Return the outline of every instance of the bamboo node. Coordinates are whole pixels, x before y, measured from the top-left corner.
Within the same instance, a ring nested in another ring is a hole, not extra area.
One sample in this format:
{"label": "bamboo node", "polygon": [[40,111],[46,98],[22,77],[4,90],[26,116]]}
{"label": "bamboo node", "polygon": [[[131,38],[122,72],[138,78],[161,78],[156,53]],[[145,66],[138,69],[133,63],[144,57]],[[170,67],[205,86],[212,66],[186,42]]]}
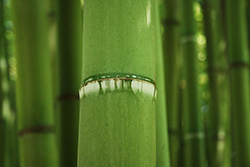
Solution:
{"label": "bamboo node", "polygon": [[230,69],[235,68],[249,68],[249,63],[245,62],[241,62],[239,61],[237,62],[232,62],[230,65]]}
{"label": "bamboo node", "polygon": [[52,126],[35,126],[37,127],[32,127],[23,129],[19,131],[19,137],[21,137],[28,134],[41,134],[50,133],[54,133],[54,127]]}
{"label": "bamboo node", "polygon": [[143,76],[139,76],[134,74],[105,74],[107,75],[102,75],[92,76],[84,80],[79,92],[80,99],[90,95],[94,95],[103,94],[108,92],[121,91],[126,91],[131,92],[135,94],[143,94],[151,96],[154,100],[156,98],[157,92],[155,82],[151,79]]}

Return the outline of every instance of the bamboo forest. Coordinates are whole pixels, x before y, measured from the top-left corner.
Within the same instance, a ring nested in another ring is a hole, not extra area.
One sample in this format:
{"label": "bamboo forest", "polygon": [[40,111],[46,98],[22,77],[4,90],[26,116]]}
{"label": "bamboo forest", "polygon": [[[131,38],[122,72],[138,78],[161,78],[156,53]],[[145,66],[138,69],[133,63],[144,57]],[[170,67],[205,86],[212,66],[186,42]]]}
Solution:
{"label": "bamboo forest", "polygon": [[250,0],[0,0],[0,167],[250,167],[250,14]]}

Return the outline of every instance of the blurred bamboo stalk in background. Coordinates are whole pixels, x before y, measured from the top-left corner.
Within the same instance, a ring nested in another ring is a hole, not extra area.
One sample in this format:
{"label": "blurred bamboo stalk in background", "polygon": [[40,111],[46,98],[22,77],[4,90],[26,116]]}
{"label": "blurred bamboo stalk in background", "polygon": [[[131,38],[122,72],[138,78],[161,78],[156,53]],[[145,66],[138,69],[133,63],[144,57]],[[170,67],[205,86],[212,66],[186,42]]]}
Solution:
{"label": "blurred bamboo stalk in background", "polygon": [[[246,11],[247,27],[248,39],[250,39],[250,0],[247,0],[246,5],[247,8]],[[248,48],[250,51],[250,42],[248,42]]]}
{"label": "blurred bamboo stalk in background", "polygon": [[3,87],[3,68],[2,60],[4,59],[5,53],[4,29],[4,25],[3,10],[4,9],[3,4],[3,0],[0,0],[0,167],[4,167],[4,163],[5,147],[5,134],[6,136],[4,129],[5,121],[4,123],[3,112],[3,102],[4,98]]}
{"label": "blurred bamboo stalk in background", "polygon": [[3,0],[1,0],[0,3],[0,112],[1,116],[0,125],[1,128],[0,133],[0,166],[3,167],[17,167],[18,165],[18,151],[17,146],[16,123],[16,114],[12,105],[15,102],[11,102],[11,88],[9,75],[8,56],[7,47],[8,49],[8,43],[6,38],[5,15],[5,4]]}
{"label": "blurred bamboo stalk in background", "polygon": [[[226,80],[225,82],[221,84],[221,88],[225,91],[223,100],[221,101],[223,106],[224,103],[225,107],[225,111],[228,111],[224,113],[225,119],[224,117],[225,122],[226,142],[225,148],[224,167],[229,167],[233,166],[232,163],[232,154],[233,156],[232,149],[232,130],[231,126],[232,126],[231,120],[232,114],[232,107],[231,103],[232,99],[231,87],[230,86],[231,82],[230,75],[230,68],[228,42],[228,36],[227,34],[228,30],[227,23],[226,8],[226,4],[227,0],[220,0],[220,7],[221,21],[220,26],[221,24],[221,36],[220,34],[222,44],[224,41],[224,47],[220,48],[224,58],[224,62],[220,62],[223,63],[222,67],[226,69],[227,69]],[[229,112],[230,114],[226,113]]]}
{"label": "blurred bamboo stalk in background", "polygon": [[20,160],[20,167],[34,167],[34,163],[36,167],[58,167],[58,158],[56,146],[54,126],[53,97],[51,71],[51,64],[48,45],[48,4],[44,1],[25,0],[23,1],[13,0],[12,3],[15,38],[15,42],[17,65],[17,95],[18,117],[19,144],[20,152],[19,156]]}
{"label": "blurred bamboo stalk in background", "polygon": [[177,112],[178,98],[178,81],[179,65],[180,41],[180,0],[163,0],[163,10],[162,18],[163,32],[163,49],[164,57],[165,77],[167,102],[168,128],[170,148],[170,152],[171,164],[173,166],[177,166],[178,162],[178,153],[180,148],[180,144],[179,113]]}
{"label": "blurred bamboo stalk in background", "polygon": [[78,122],[79,108],[79,98],[78,94],[79,86],[81,82],[81,68],[82,60],[81,62],[82,52],[82,12],[81,8],[80,1],[76,0],[62,0],[64,1],[57,0],[58,10],[58,24],[57,28],[58,34],[58,48],[59,70],[59,90],[58,94],[60,122],[60,161],[60,167],[73,167],[77,166],[77,152],[78,130],[79,120]]}
{"label": "blurred bamboo stalk in background", "polygon": [[226,1],[227,17],[228,39],[228,46],[230,61],[231,93],[232,91],[232,116],[231,120],[232,134],[232,166],[250,166],[250,133],[249,129],[250,125],[250,102],[250,92],[249,69],[249,55],[247,33],[246,8],[246,0],[237,0],[239,1],[231,0]]}
{"label": "blurred bamboo stalk in background", "polygon": [[227,68],[225,66],[225,57],[223,53],[223,38],[221,34],[222,26],[221,22],[222,20],[220,6],[220,1],[214,0],[204,0],[203,8],[204,14],[204,25],[205,33],[207,44],[206,48],[208,64],[209,85],[210,91],[210,101],[209,118],[208,122],[206,126],[207,132],[207,151],[208,165],[212,167],[214,166],[219,167],[225,166],[225,155],[226,138],[228,134],[226,133],[227,127],[226,125],[229,117],[226,115],[230,115],[229,107],[228,103],[229,103],[227,96],[228,96],[227,92],[229,91],[228,82]]}
{"label": "blurred bamboo stalk in background", "polygon": [[205,147],[203,123],[199,96],[198,89],[197,53],[196,48],[196,30],[194,16],[194,11],[193,7],[195,0],[182,0],[182,35],[181,39],[183,52],[183,65],[184,63],[183,69],[186,82],[186,88],[184,96],[185,105],[183,109],[183,139],[184,149],[183,158],[185,167],[206,167],[205,154]]}

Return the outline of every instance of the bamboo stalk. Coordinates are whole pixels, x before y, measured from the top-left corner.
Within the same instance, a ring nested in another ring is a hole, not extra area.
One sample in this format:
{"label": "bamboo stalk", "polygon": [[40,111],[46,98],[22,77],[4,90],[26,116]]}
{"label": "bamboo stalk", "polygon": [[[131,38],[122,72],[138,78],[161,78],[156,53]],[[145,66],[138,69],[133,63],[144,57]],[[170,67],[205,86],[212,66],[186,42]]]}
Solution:
{"label": "bamboo stalk", "polygon": [[[178,109],[177,111],[179,115],[178,123],[178,130],[179,128],[178,134],[180,138],[179,139],[179,148],[177,156],[177,164],[175,164],[171,167],[179,167],[184,166],[185,162],[182,160],[184,157],[184,138],[185,134],[183,132],[183,123],[182,125],[183,115],[184,109],[186,105],[185,103],[184,96],[186,90],[185,81],[184,72],[185,71],[181,70],[182,71],[179,76],[179,80],[178,95]],[[179,63],[182,64],[182,61]]]}
{"label": "bamboo stalk", "polygon": [[48,41],[49,47],[49,54],[51,59],[52,79],[53,98],[54,106],[54,114],[55,112],[54,119],[56,142],[57,140],[56,145],[58,147],[59,159],[59,163],[61,162],[60,159],[60,152],[61,154],[60,147],[61,144],[60,139],[60,104],[58,99],[59,91],[60,87],[59,89],[60,80],[59,82],[60,75],[59,70],[60,72],[59,66],[59,62],[58,43],[58,21],[59,23],[58,16],[58,9],[57,0],[49,0],[48,11],[48,33],[49,39],[48,37],[49,43]]}
{"label": "bamboo stalk", "polygon": [[[158,9],[155,10],[156,13],[155,15],[156,17],[155,21],[156,29],[155,27],[156,37],[157,37],[155,42],[154,43],[156,46],[157,63],[156,74],[156,78],[158,95],[156,101],[156,166],[159,167],[170,167],[169,147],[169,143],[167,129],[167,112],[166,103],[165,84],[163,58],[161,37],[160,28],[160,18],[159,14]],[[153,2],[155,2],[155,7],[158,8],[159,5],[157,0]]]}
{"label": "bamboo stalk", "polygon": [[[247,26],[248,27],[247,29],[248,31],[247,30],[248,35],[248,39],[250,39],[250,30],[249,32],[250,26],[250,0],[247,0],[246,5],[247,10],[246,11]],[[250,49],[250,42],[248,42],[248,49]]]}
{"label": "bamboo stalk", "polygon": [[184,166],[185,162],[183,161],[184,155],[184,137],[185,135],[183,131],[183,123],[184,109],[186,106],[186,104],[187,100],[184,100],[184,96],[186,93],[186,80],[185,73],[183,68],[184,64],[183,52],[183,48],[181,46],[180,48],[180,70],[178,78],[178,104],[177,111],[179,116],[178,117],[178,130],[179,128],[178,134],[180,138],[179,139],[179,144],[180,144],[177,156],[178,162],[172,167],[175,167]]}
{"label": "bamboo stalk", "polygon": [[[225,153],[225,157],[224,166],[227,167],[231,167],[232,165],[232,156],[233,154],[231,150],[232,150],[232,143],[231,124],[231,116],[232,116],[231,112],[229,112],[231,113],[226,115],[226,121],[227,119],[225,130],[226,128],[226,140]],[[229,64],[230,66],[229,59],[227,34],[228,28],[227,28],[226,9],[226,0],[220,0],[220,7],[222,19],[221,25],[222,23],[222,36],[225,43],[225,47],[223,51],[222,51],[226,60],[227,68],[229,72]],[[228,111],[231,111],[231,103],[230,104],[232,98],[231,91],[226,90],[228,91],[225,94],[225,98],[228,100],[225,100],[226,106],[227,104]],[[227,81],[227,85],[222,85],[223,89],[230,89],[230,74],[228,71]]]}
{"label": "bamboo stalk", "polygon": [[[4,126],[3,111],[3,101],[4,97],[3,88],[3,70],[2,63],[0,63],[0,167],[4,167],[4,163],[5,159],[4,160],[5,150],[5,135]],[[0,62],[2,62],[5,52],[4,35],[4,27],[3,10],[3,1],[1,0],[0,3]]]}
{"label": "bamboo stalk", "polygon": [[164,76],[163,57],[159,56],[157,60],[157,76],[156,80],[158,84],[158,94],[156,102],[156,133],[157,135],[156,140],[157,146],[156,144],[157,158],[156,156],[157,163],[157,167],[170,167],[169,143],[167,129],[167,115],[165,91]]}
{"label": "bamboo stalk", "polygon": [[182,0],[183,27],[182,34],[183,59],[184,67],[183,65],[184,74],[186,82],[186,88],[184,96],[184,104],[186,104],[183,113],[183,130],[184,136],[183,134],[184,140],[184,162],[185,167],[202,167],[206,166],[205,157],[205,149],[204,136],[203,123],[201,113],[199,97],[198,89],[197,66],[196,40],[196,32],[194,16],[193,10],[194,0]]}
{"label": "bamboo stalk", "polygon": [[230,70],[231,82],[232,104],[232,140],[233,148],[232,166],[250,166],[250,142],[250,133],[249,129],[250,125],[250,102],[249,104],[250,96],[249,91],[250,93],[249,68],[249,62],[248,43],[247,34],[246,11],[246,0],[239,0],[237,1],[231,0],[226,1],[227,11],[228,42],[228,45],[231,69]]}
{"label": "bamboo stalk", "polygon": [[0,87],[1,101],[0,99],[1,115],[1,130],[0,135],[1,141],[0,151],[1,149],[0,157],[1,155],[0,162],[0,166],[3,167],[17,167],[18,163],[18,157],[17,159],[18,154],[16,132],[16,115],[15,111],[11,107],[12,102],[11,101],[10,91],[11,87],[10,83],[8,59],[9,54],[7,50],[8,46],[8,42],[6,38],[6,28],[4,24],[6,20],[6,15],[5,11],[6,7],[6,4],[1,0],[0,3],[0,38],[0,63],[0,77],[1,75],[0,83],[1,81]]}
{"label": "bamboo stalk", "polygon": [[204,26],[207,44],[207,49],[206,47],[208,62],[208,66],[209,82],[211,98],[210,97],[211,105],[209,113],[209,122],[207,126],[208,131],[207,136],[207,148],[208,154],[207,154],[209,166],[221,167],[225,165],[224,161],[226,156],[225,152],[226,138],[226,127],[228,111],[228,107],[227,103],[229,102],[227,96],[228,88],[227,84],[228,84],[226,68],[222,66],[226,64],[225,57],[220,47],[223,41],[221,34],[222,27],[220,23],[222,19],[221,20],[220,13],[220,2],[215,0],[204,0],[203,11],[204,9]]}
{"label": "bamboo stalk", "polygon": [[78,167],[90,166],[101,167],[122,167],[129,166],[144,167],[148,166],[152,167],[156,167],[156,121],[155,88],[156,50],[153,44],[155,36],[155,26],[153,20],[155,18],[155,8],[152,0],[105,1],[93,0],[84,2],[83,49],[83,70],[82,77],[84,80],[80,93],[82,98],[80,108],[80,118],[78,163]]}
{"label": "bamboo stalk", "polygon": [[80,2],[77,0],[65,0],[63,1],[57,1],[58,5],[58,46],[60,66],[60,71],[59,94],[58,98],[60,106],[60,166],[63,167],[73,166],[77,166],[77,150],[78,128],[79,103],[78,92],[79,86],[81,82],[81,62],[82,40],[82,19],[81,15],[82,11],[80,7]]}
{"label": "bamboo stalk", "polygon": [[179,119],[177,109],[177,103],[178,95],[177,97],[178,83],[178,76],[179,70],[178,65],[178,61],[180,46],[180,13],[179,0],[165,0],[163,4],[165,9],[163,13],[162,24],[164,29],[163,34],[163,45],[164,61],[166,86],[167,101],[168,119],[168,130],[170,138],[170,148],[171,166],[177,166],[178,162],[178,152],[180,148],[179,124]]}
{"label": "bamboo stalk", "polygon": [[13,0],[12,3],[14,28],[15,34],[15,42],[17,65],[17,96],[18,118],[19,143],[20,153],[19,155],[20,159],[20,166],[23,167],[58,167],[58,160],[55,140],[53,110],[52,86],[50,62],[48,47],[48,14],[47,3],[44,1],[26,0],[22,1]]}

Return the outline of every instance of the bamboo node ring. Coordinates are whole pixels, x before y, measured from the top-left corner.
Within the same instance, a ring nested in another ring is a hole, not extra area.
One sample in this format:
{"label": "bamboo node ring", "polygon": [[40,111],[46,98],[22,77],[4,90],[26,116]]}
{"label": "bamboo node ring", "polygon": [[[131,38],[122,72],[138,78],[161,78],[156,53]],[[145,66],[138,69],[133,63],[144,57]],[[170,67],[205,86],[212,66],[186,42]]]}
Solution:
{"label": "bamboo node ring", "polygon": [[108,92],[121,91],[127,91],[131,92],[135,94],[143,94],[151,96],[154,100],[156,98],[157,92],[156,86],[155,82],[151,79],[147,77],[134,74],[133,74],[114,73],[116,74],[106,74],[91,76],[83,80],[82,85],[79,91],[79,95],[80,99],[81,99],[87,96],[94,95],[103,94]]}

